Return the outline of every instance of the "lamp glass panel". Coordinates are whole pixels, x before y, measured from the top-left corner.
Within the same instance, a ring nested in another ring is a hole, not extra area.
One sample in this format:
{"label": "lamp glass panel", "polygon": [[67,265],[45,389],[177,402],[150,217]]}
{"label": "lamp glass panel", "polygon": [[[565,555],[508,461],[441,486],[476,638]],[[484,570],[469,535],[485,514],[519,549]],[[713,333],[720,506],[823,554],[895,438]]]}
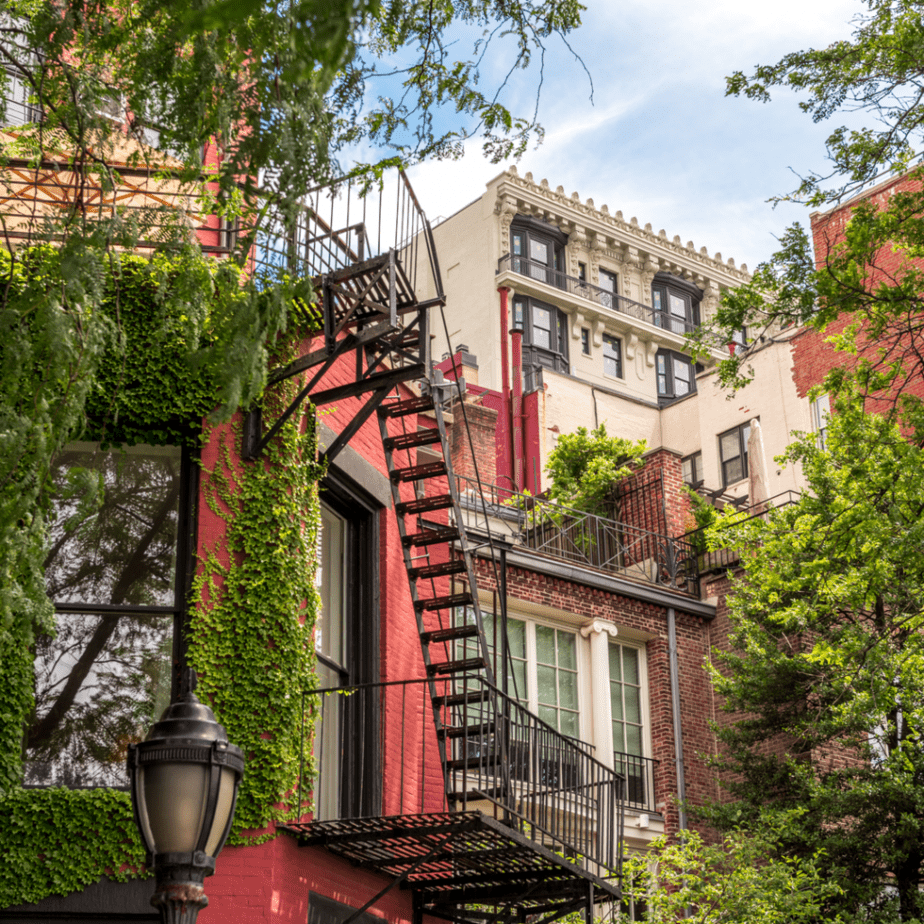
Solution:
{"label": "lamp glass panel", "polygon": [[202,829],[207,801],[209,768],[206,764],[166,762],[158,765],[149,764],[143,768],[143,799],[156,853],[188,853],[196,849]]}
{"label": "lamp glass panel", "polygon": [[212,827],[205,845],[205,853],[214,858],[223,846],[223,836],[227,827],[234,803],[235,783],[236,774],[231,768],[223,767],[220,772],[219,787]]}

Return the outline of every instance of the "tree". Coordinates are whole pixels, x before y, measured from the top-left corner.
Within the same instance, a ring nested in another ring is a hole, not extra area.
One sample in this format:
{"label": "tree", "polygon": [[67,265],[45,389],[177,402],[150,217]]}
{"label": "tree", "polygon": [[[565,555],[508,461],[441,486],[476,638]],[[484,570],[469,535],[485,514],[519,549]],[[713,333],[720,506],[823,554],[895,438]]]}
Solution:
{"label": "tree", "polygon": [[[637,909],[645,907],[644,920],[651,924],[670,924],[683,919],[702,924],[792,924],[817,921],[830,901],[840,894],[840,886],[825,877],[818,858],[773,857],[774,840],[771,834],[753,838],[736,830],[717,844],[707,844],[697,832],[687,831],[682,840],[672,843],[662,836],[652,843],[649,851],[629,856],[623,866],[624,902],[632,901]],[[837,922],[838,916],[826,917],[826,921]]]}
{"label": "tree", "polygon": [[[17,98],[20,120],[40,110],[42,118],[0,136],[0,184],[5,194],[0,229],[6,251],[0,295],[0,642],[29,641],[34,624],[47,624],[51,613],[42,589],[50,474],[54,455],[88,426],[87,402],[95,394],[97,372],[106,361],[118,362],[126,339],[118,307],[123,289],[121,254],[144,244],[150,252],[169,253],[181,271],[165,273],[152,262],[149,276],[162,301],[182,306],[192,369],[209,371],[222,417],[252,402],[263,388],[267,355],[277,336],[303,322],[297,308],[311,303],[311,282],[286,273],[255,274],[247,259],[271,217],[292,222],[305,191],[339,171],[367,172],[372,183],[384,166],[455,154],[464,139],[478,133],[495,159],[520,150],[542,131],[534,117],[516,115],[503,104],[500,87],[484,88],[480,71],[499,42],[513,72],[526,67],[552,36],[562,38],[581,21],[577,0],[469,0],[463,1],[377,0],[223,0],[210,4],[180,0],[1,0],[0,5],[0,96]],[[214,213],[241,226],[235,257],[218,269],[203,259],[189,216]],[[379,147],[383,159],[372,164],[337,163],[362,143]],[[479,33],[466,55],[453,30]],[[133,175],[144,177],[143,189],[125,205]],[[42,205],[37,192],[52,185],[56,194]],[[107,300],[114,312],[97,310]]]}
{"label": "tree", "polygon": [[616,491],[618,484],[630,476],[639,466],[638,461],[646,449],[645,441],[633,441],[619,437],[612,437],[607,434],[605,424],[601,424],[591,432],[584,427],[578,427],[574,433],[560,435],[548,459],[546,468],[551,481],[549,493],[552,500],[573,508],[604,516],[611,515],[617,500]]}
{"label": "tree", "polygon": [[809,434],[788,449],[787,459],[801,462],[810,489],[796,503],[742,523],[714,527],[712,539],[740,550],[741,579],[735,581],[728,602],[732,624],[731,651],[720,655],[712,678],[731,720],[716,727],[723,748],[716,764],[734,801],[712,806],[706,816],[721,828],[759,829],[770,821],[780,833],[777,851],[782,856],[817,857],[826,876],[842,885],[843,893],[831,907],[869,922],[916,920],[924,910],[921,887],[924,882],[924,692],[920,680],[924,662],[924,488],[924,452],[919,441],[906,439],[896,421],[866,411],[858,390],[844,387],[835,401],[824,451]]}
{"label": "tree", "polygon": [[[744,326],[752,338],[774,334],[782,327],[805,324],[823,333],[835,319],[850,316],[855,323],[838,339],[837,348],[854,357],[844,356],[864,392],[887,394],[897,411],[901,404],[907,412],[921,401],[907,394],[907,384],[924,373],[921,293],[924,289],[920,259],[924,242],[924,198],[921,168],[915,168],[907,188],[879,209],[867,202],[855,207],[843,240],[822,253],[818,266],[807,231],[798,223],[784,233],[779,250],[755,271],[751,282],[724,297],[715,317],[694,339],[700,350],[714,338],[727,343]],[[919,3],[909,0],[865,0],[866,12],[856,18],[853,36],[824,48],[790,53],[773,65],[758,66],[750,77],[738,71],[727,79],[727,92],[768,103],[773,87],[786,87],[806,96],[799,106],[817,122],[843,112],[872,116],[871,125],[858,128],[836,127],[826,140],[831,169],[827,175],[809,174],[792,193],[779,198],[803,202],[815,208],[836,203],[860,190],[883,171],[904,171],[914,162],[924,137],[924,82],[919,64],[924,57],[924,24]],[[747,351],[742,351],[718,364],[721,381],[734,388],[750,380]],[[896,253],[902,257],[899,268],[893,266]]]}

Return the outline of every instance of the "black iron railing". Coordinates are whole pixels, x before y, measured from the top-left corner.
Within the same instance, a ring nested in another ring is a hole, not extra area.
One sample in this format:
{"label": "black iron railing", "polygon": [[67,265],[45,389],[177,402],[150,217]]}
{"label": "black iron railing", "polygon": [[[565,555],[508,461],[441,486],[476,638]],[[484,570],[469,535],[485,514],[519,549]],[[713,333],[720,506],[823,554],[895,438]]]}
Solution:
{"label": "black iron railing", "polygon": [[[394,251],[405,283],[411,291],[418,291],[421,273],[429,273],[429,286],[437,297],[442,295],[442,285],[431,228],[403,171],[391,169],[380,178],[343,177],[308,191],[296,216],[272,215],[264,221],[259,235],[255,261],[258,269],[264,273],[281,272],[314,278],[336,273]],[[266,184],[272,188],[272,177]]]}
{"label": "black iron railing", "polygon": [[[683,534],[682,540],[689,544],[695,559],[697,571],[702,574],[710,571],[726,569],[737,564],[740,557],[740,551],[735,545],[733,527],[759,517],[766,518],[772,510],[782,508],[798,502],[801,496],[799,492],[787,490],[765,500],[740,509],[733,522],[726,527],[728,534],[726,542],[720,547],[713,550],[707,550],[706,527],[701,527]],[[730,503],[724,507],[733,507]]]}
{"label": "black iron railing", "polygon": [[[616,876],[621,855],[626,779],[593,757],[593,747],[561,733],[479,676],[467,675],[450,679],[414,680],[305,693],[308,714],[316,712],[313,797],[316,819],[481,810],[542,845],[583,863],[601,877]],[[436,733],[433,701],[441,731]]]}
{"label": "black iron railing", "polygon": [[622,752],[614,752],[614,767],[625,781],[625,800],[627,805],[633,808],[652,813],[656,812],[655,778],[656,760]]}
{"label": "black iron railing", "polygon": [[524,257],[507,254],[499,260],[498,273],[509,271],[523,275],[592,302],[601,307],[615,313],[632,317],[682,336],[695,331],[696,325],[689,320],[664,312],[659,312],[650,307],[551,268],[547,265],[528,260]]}
{"label": "black iron railing", "polygon": [[[457,475],[463,508],[473,516],[467,523],[474,530],[492,529],[490,525],[482,523],[485,509],[488,516],[518,524],[513,537],[518,545],[537,553],[645,582],[669,587],[699,596],[698,575],[693,547],[687,537],[676,539],[651,531],[548,501],[538,497],[522,494],[494,485],[486,486]],[[484,508],[478,498],[478,491],[486,492]]]}

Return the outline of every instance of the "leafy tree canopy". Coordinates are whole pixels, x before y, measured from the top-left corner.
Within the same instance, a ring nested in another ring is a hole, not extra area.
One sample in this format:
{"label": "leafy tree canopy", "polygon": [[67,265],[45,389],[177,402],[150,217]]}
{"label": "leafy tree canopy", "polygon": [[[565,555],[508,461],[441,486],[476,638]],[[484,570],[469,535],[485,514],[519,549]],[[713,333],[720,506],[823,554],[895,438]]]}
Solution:
{"label": "leafy tree canopy", "polygon": [[[663,837],[656,839],[647,852],[630,855],[626,860],[623,875],[624,898],[633,900],[637,908],[645,906],[644,920],[651,924],[670,924],[685,919],[697,924],[786,924],[817,921],[831,901],[840,894],[840,886],[825,878],[818,856],[774,858],[774,833],[769,830],[761,837],[751,837],[735,831],[718,844],[707,844],[696,831],[685,832],[683,839],[672,843]],[[841,919],[836,915],[823,918],[833,924]]]}
{"label": "leafy tree canopy", "polygon": [[[814,251],[807,231],[797,223],[783,234],[778,251],[755,271],[752,281],[724,298],[715,318],[697,332],[693,345],[701,350],[715,338],[724,343],[744,326],[752,339],[776,335],[784,327],[806,324],[823,333],[838,316],[850,315],[856,323],[835,344],[841,350],[859,355],[844,362],[854,369],[865,393],[886,389],[892,398],[902,395],[908,382],[922,374],[921,267],[914,262],[924,251],[924,212],[920,168],[914,168],[910,181],[881,208],[862,198],[854,208],[842,242],[818,240]],[[827,174],[809,174],[787,198],[818,208],[829,207],[858,192],[885,172],[906,171],[920,153],[924,130],[924,83],[920,63],[924,56],[924,17],[916,0],[865,0],[865,11],[855,18],[853,35],[825,48],[790,53],[775,64],[758,66],[750,76],[737,72],[727,79],[727,93],[768,102],[773,88],[784,87],[804,96],[800,107],[817,122],[848,113],[854,125],[868,119],[866,127],[836,127],[826,140],[831,169]],[[721,381],[737,389],[752,376],[746,349],[718,363]]]}
{"label": "leafy tree canopy", "polygon": [[924,693],[920,680],[924,664],[924,481],[924,452],[918,442],[905,439],[898,424],[881,415],[867,413],[856,389],[845,385],[835,401],[824,452],[808,434],[789,449],[785,460],[801,462],[809,487],[798,503],[739,524],[720,524],[722,542],[740,550],[742,574],[728,600],[733,627],[731,653],[720,654],[713,680],[731,716],[717,731],[724,750],[715,765],[731,774],[725,778],[734,801],[712,807],[707,816],[722,828],[741,826],[759,830],[771,820],[780,831],[779,854],[819,858],[824,872],[844,890],[834,906],[848,918],[874,922],[911,921],[921,916],[924,851]]}
{"label": "leafy tree canopy", "polygon": [[605,514],[611,510],[616,498],[616,486],[639,468],[638,461],[646,449],[645,441],[635,441],[607,435],[605,424],[601,424],[591,432],[584,427],[578,427],[574,433],[560,435],[547,461],[546,470],[551,480],[550,497],[556,502],[595,514]]}

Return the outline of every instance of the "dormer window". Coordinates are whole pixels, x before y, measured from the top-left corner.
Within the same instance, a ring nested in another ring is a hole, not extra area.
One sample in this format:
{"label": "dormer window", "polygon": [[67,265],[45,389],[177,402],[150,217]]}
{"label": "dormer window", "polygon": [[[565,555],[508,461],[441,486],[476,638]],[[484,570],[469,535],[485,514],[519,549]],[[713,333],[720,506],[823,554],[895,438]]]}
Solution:
{"label": "dormer window", "polygon": [[703,293],[696,285],[687,280],[665,273],[658,273],[654,278],[652,288],[653,323],[657,326],[682,336],[693,331],[700,322],[699,306]]}
{"label": "dormer window", "polygon": [[564,269],[564,249],[567,238],[558,228],[541,220],[518,215],[511,226],[511,267],[513,271],[560,288],[565,286]]}

